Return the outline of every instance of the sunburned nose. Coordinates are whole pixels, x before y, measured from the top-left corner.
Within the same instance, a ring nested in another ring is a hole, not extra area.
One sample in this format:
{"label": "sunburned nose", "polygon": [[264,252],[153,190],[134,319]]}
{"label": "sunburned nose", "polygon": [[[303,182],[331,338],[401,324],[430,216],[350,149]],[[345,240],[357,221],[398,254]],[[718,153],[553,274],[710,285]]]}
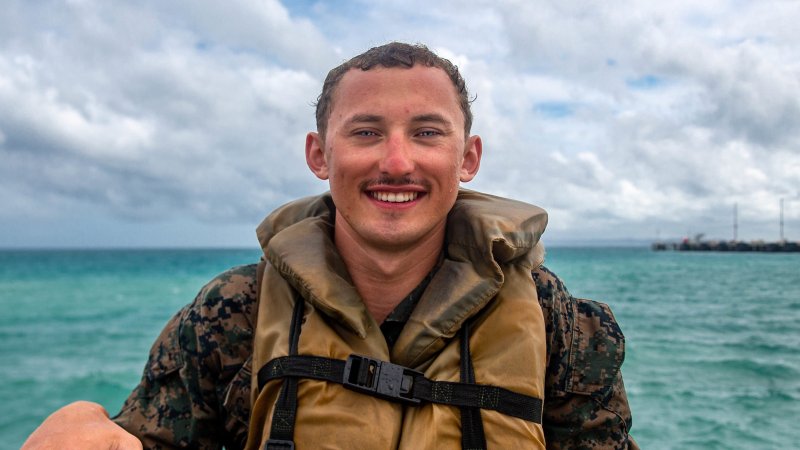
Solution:
{"label": "sunburned nose", "polygon": [[380,163],[380,171],[390,176],[402,176],[412,173],[414,169],[414,162],[410,147],[406,141],[400,137],[392,137],[386,141]]}

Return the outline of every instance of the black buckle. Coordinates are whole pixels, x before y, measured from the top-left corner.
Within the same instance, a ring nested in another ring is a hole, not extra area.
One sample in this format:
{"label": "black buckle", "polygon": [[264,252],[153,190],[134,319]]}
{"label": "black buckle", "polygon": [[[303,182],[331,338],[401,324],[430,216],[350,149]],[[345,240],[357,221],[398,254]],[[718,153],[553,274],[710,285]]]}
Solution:
{"label": "black buckle", "polygon": [[269,439],[264,446],[264,450],[281,450],[285,449],[290,450],[295,450],[294,442],[292,441],[273,439]]}
{"label": "black buckle", "polygon": [[346,361],[343,377],[343,385],[350,389],[385,398],[391,400],[400,401],[413,404],[420,404],[420,399],[414,397],[412,391],[414,382],[416,377],[423,377],[422,373],[393,363],[359,355],[351,354]]}

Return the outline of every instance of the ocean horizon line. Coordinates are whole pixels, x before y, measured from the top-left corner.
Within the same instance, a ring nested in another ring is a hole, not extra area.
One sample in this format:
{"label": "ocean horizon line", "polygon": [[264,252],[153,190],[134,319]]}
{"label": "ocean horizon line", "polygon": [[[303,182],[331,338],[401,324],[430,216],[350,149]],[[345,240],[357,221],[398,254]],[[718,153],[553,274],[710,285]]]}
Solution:
{"label": "ocean horizon line", "polygon": [[[62,246],[0,246],[0,252],[21,252],[74,251],[236,251],[261,250],[259,246],[219,246],[209,245],[187,246],[164,246],[150,245],[136,246],[127,245],[111,246],[100,245],[79,246],[66,245]],[[615,239],[601,240],[597,239],[551,240],[542,240],[547,248],[573,247],[592,248],[612,248],[629,247],[633,248],[648,247],[652,244],[653,240],[639,239]]]}

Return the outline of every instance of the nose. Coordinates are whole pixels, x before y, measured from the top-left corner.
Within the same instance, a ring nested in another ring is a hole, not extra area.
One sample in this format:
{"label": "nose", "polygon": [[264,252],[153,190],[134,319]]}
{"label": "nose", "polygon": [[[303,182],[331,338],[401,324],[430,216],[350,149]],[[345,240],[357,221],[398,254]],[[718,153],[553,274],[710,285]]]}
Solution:
{"label": "nose", "polygon": [[405,137],[396,135],[390,137],[385,144],[383,154],[379,166],[379,170],[383,173],[390,176],[404,176],[413,172],[415,164],[414,163],[411,145]]}

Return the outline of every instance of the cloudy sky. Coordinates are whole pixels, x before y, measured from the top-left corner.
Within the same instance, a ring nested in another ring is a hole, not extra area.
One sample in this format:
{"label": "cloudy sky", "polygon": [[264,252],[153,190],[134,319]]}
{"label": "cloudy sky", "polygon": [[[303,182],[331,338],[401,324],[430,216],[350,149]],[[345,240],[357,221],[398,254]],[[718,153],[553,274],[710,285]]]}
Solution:
{"label": "cloudy sky", "polygon": [[6,0],[0,13],[0,247],[256,246],[253,228],[272,208],[294,198],[327,189],[306,168],[303,156],[304,134],[314,128],[313,105],[327,70],[369,47],[394,40],[424,43],[459,66],[476,98],[474,132],[484,138],[484,157],[479,178],[466,186],[535,203],[550,211],[547,239],[554,243],[669,238],[704,232],[709,237],[732,238],[732,210],[738,204],[740,239],[779,238],[779,199],[785,199],[785,237],[800,240],[800,5],[793,0],[618,1],[364,1],[336,2],[257,0],[201,1],[44,1]]}

